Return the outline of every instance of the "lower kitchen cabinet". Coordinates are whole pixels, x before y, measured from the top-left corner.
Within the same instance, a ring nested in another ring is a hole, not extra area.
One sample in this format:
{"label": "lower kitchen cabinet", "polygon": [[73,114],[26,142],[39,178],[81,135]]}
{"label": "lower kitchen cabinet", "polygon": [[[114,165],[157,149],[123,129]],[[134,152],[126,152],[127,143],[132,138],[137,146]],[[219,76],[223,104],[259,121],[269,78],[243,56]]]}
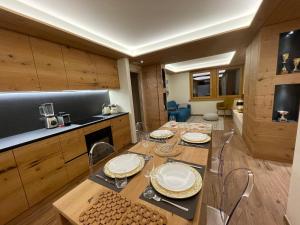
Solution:
{"label": "lower kitchen cabinet", "polygon": [[28,208],[28,204],[26,198],[16,164],[12,151],[8,151],[6,152],[0,153],[0,225],[4,224],[15,217],[20,214]]}
{"label": "lower kitchen cabinet", "polygon": [[59,136],[61,147],[65,163],[77,157],[82,154],[87,152],[87,146],[86,148],[85,138],[83,134],[83,130],[82,129],[78,129],[78,130],[73,131],[63,134]]}
{"label": "lower kitchen cabinet", "polygon": [[43,199],[48,195],[57,190],[67,183],[67,179],[68,177],[66,169],[64,165],[64,161],[60,146],[60,142],[58,137],[54,137],[41,141],[30,144],[13,150],[19,171],[21,178],[25,191],[29,205],[31,206]]}
{"label": "lower kitchen cabinet", "polygon": [[78,176],[82,174],[86,171],[87,171],[89,167],[88,162],[88,157],[87,153],[86,153],[82,155],[65,164],[68,176],[68,180],[70,181]]}
{"label": "lower kitchen cabinet", "polygon": [[118,151],[127,145],[131,142],[131,136],[129,119],[129,115],[123,115],[116,118],[87,126],[83,128],[75,130],[39,141],[16,148],[12,150],[0,153],[0,225],[4,224],[45,198],[52,193],[56,191],[72,180],[85,172],[89,170],[87,148],[85,140],[85,135],[111,126],[114,145],[115,149]]}
{"label": "lower kitchen cabinet", "polygon": [[111,124],[113,140],[114,146],[116,151],[118,151],[122,149],[124,147],[131,143],[131,134],[130,127],[129,116],[128,115],[124,115],[111,120]]}

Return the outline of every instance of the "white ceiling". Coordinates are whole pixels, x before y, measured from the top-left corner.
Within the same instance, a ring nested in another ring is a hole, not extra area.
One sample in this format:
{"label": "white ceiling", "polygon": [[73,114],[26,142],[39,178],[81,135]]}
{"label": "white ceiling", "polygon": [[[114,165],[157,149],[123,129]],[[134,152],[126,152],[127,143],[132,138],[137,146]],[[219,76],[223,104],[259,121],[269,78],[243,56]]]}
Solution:
{"label": "white ceiling", "polygon": [[262,1],[263,0],[162,0],[0,0],[0,7],[23,15],[82,37],[105,46],[132,56],[136,56],[176,45],[234,30],[248,27],[251,23]]}
{"label": "white ceiling", "polygon": [[165,65],[165,68],[171,71],[176,73],[180,72],[187,71],[204,68],[214,67],[224,65],[228,65],[232,62],[231,61],[235,54],[235,51],[231,52],[229,52],[212,56],[200,58],[197,58],[192,60],[184,61],[176,63],[168,64]]}

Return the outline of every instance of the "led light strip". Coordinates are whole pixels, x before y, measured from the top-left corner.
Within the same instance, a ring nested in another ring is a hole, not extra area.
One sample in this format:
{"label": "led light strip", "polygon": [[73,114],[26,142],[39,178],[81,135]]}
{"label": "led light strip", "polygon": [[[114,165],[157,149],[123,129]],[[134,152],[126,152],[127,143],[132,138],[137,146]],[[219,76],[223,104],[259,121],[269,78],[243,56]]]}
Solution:
{"label": "led light strip", "polygon": [[247,14],[221,21],[217,23],[208,25],[204,27],[196,28],[193,30],[170,37],[166,37],[160,40],[156,40],[139,46],[129,46],[119,42],[111,38],[106,37],[102,34],[98,32],[79,25],[67,18],[57,16],[54,12],[44,9],[37,5],[31,5],[25,0],[1,0],[0,4],[0,8],[13,12],[34,20],[59,29],[101,45],[105,46],[133,57],[178,45],[189,42],[205,38],[219,34],[243,28],[249,27],[262,1],[262,0],[254,8],[252,12]]}
{"label": "led light strip", "polygon": [[225,53],[217,55],[201,58],[171,64],[167,64],[166,63],[165,68],[171,71],[176,73],[180,72],[187,71],[204,68],[213,67],[230,64],[236,52],[237,51],[233,51],[231,52]]}

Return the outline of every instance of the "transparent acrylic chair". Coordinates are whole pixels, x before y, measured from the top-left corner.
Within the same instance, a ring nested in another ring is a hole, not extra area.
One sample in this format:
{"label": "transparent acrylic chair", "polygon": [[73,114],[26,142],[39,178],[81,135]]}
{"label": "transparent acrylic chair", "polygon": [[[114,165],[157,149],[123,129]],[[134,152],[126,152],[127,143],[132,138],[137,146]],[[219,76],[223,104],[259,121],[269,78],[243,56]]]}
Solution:
{"label": "transparent acrylic chair", "polygon": [[224,133],[223,137],[223,141],[220,150],[212,156],[211,160],[211,167],[210,172],[215,173],[213,174],[218,174],[221,172],[223,172],[224,156],[224,152],[225,148],[230,142],[231,141],[234,134],[234,129],[231,130],[231,131]]}
{"label": "transparent acrylic chair", "polygon": [[89,153],[89,166],[90,174],[93,174],[95,169],[96,164],[105,158],[114,153],[115,153],[114,147],[108,143],[104,142],[96,142],[92,147]]}
{"label": "transparent acrylic chair", "polygon": [[254,176],[251,170],[244,168],[238,168],[240,169],[235,169],[229,172],[226,176],[224,180],[223,185],[221,196],[221,203],[219,209],[207,205],[207,225],[228,225],[230,222],[235,211],[238,207],[242,199],[249,197],[254,185]]}
{"label": "transparent acrylic chair", "polygon": [[139,142],[143,140],[144,132],[144,127],[142,122],[137,122],[136,125],[136,130],[137,142]]}

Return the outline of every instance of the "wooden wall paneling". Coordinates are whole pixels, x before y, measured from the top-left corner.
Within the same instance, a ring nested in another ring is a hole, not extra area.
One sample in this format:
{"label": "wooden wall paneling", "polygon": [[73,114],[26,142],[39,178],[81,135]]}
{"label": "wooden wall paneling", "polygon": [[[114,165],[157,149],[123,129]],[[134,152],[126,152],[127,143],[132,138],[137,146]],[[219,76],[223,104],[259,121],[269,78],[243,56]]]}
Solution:
{"label": "wooden wall paneling", "polygon": [[93,54],[90,54],[91,59],[94,64],[96,68],[97,80],[97,87],[102,88],[120,88],[119,77],[118,75],[117,62],[115,59],[112,59],[105,57]]}
{"label": "wooden wall paneling", "polygon": [[251,151],[255,157],[259,157],[265,159],[292,162],[295,143],[296,131],[297,123],[280,123],[272,121],[273,104],[275,85],[282,84],[300,83],[300,74],[276,75],[277,59],[279,40],[280,33],[300,28],[300,19],[264,27],[248,47],[246,53],[245,82],[245,104],[244,111],[243,138]]}
{"label": "wooden wall paneling", "polygon": [[31,206],[43,199],[48,195],[53,192],[57,190],[67,183],[67,174],[64,165],[64,161],[60,146],[59,137],[54,137],[20,147],[13,150],[22,181],[29,204]]}
{"label": "wooden wall paneling", "polygon": [[28,208],[28,205],[25,194],[16,164],[12,151],[7,151],[0,154],[0,224],[2,225],[15,217],[20,214]]}
{"label": "wooden wall paneling", "polygon": [[156,129],[160,127],[159,105],[158,94],[158,86],[156,72],[157,74],[157,65],[153,65],[149,66],[146,66],[142,67],[142,88],[144,99],[143,105],[145,113],[144,118],[145,116],[145,121],[146,129],[150,131]]}
{"label": "wooden wall paneling", "polygon": [[87,153],[87,149],[84,136],[83,131],[82,129],[77,129],[77,130],[66,133],[59,136],[62,152],[64,159],[65,162],[67,162],[85,153]]}
{"label": "wooden wall paneling", "polygon": [[61,46],[44,40],[30,37],[30,41],[32,49],[36,68],[41,90],[66,90],[68,86],[67,78],[63,59]]}
{"label": "wooden wall paneling", "polygon": [[161,66],[157,66],[157,71],[156,71],[158,87],[157,89],[158,93],[159,108],[159,112],[160,126],[164,125],[168,120],[168,116],[167,111],[165,107],[164,101],[164,97],[163,95],[166,91],[164,87],[163,88],[163,83],[162,70]]}
{"label": "wooden wall paneling", "polygon": [[72,48],[66,47],[63,46],[62,49],[65,66],[69,85],[69,89],[96,89],[97,87],[97,78],[95,65],[92,62],[89,56],[86,52]]}
{"label": "wooden wall paneling", "polygon": [[119,151],[126,146],[131,143],[131,132],[130,127],[129,116],[128,115],[124,115],[111,120],[111,124],[112,132],[114,147],[116,151]]}
{"label": "wooden wall paneling", "polygon": [[88,160],[88,154],[86,153],[65,164],[66,170],[67,170],[68,180],[69,181],[73,180],[73,179],[82,174],[86,171],[87,171],[89,167]]}
{"label": "wooden wall paneling", "polygon": [[39,84],[37,76],[32,53],[31,48],[29,41],[29,37],[18,33],[12,32],[6,30],[0,29],[0,91],[7,91],[36,90],[40,90]]}

